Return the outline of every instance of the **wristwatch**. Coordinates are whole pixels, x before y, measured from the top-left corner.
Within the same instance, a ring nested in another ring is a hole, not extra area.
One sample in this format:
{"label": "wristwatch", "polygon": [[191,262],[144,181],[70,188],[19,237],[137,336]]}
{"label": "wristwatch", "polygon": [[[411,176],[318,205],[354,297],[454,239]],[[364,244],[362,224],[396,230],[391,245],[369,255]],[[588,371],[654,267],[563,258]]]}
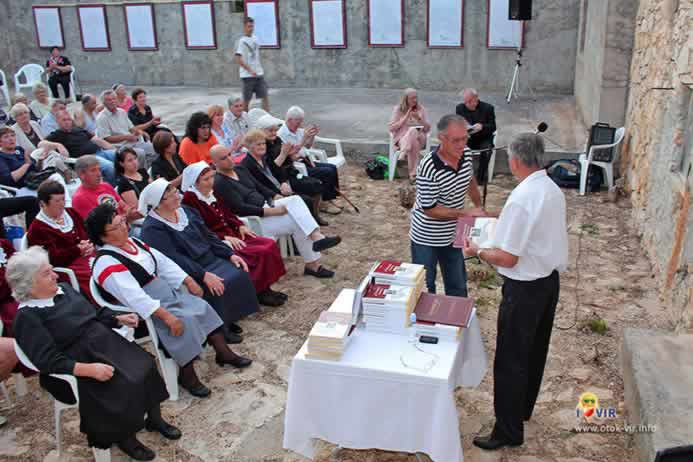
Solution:
{"label": "wristwatch", "polygon": [[482,259],[481,256],[481,251],[484,249],[480,248],[479,248],[476,253],[477,258],[480,260]]}

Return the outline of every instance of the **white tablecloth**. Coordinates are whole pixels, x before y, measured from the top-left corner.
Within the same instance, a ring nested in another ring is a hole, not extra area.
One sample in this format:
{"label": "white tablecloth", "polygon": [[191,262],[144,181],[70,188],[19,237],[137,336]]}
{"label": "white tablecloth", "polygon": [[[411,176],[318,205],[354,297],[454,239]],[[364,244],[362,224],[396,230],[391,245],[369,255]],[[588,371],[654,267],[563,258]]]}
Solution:
{"label": "white tablecloth", "polygon": [[485,375],[487,361],[478,321],[475,317],[460,342],[442,341],[435,345],[417,343],[421,349],[437,355],[436,364],[426,373],[404,366],[402,359],[410,366],[424,364],[419,360],[433,357],[421,353],[410,343],[408,337],[371,332],[360,328],[352,334],[353,338],[340,362],[325,361],[305,358],[306,343],[292,360],[286,409],[283,447],[312,458],[314,454],[313,439],[321,439],[346,448],[359,449],[377,448],[385,450],[426,453],[436,462],[461,462],[463,457],[454,392],[456,386],[476,387]]}

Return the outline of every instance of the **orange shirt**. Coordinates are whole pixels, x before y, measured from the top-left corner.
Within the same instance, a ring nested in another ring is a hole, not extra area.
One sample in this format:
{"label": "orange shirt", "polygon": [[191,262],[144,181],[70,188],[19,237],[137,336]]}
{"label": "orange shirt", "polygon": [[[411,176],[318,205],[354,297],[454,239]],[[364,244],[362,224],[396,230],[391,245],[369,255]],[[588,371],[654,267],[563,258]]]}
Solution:
{"label": "orange shirt", "polygon": [[210,150],[214,145],[218,144],[216,137],[211,133],[210,136],[206,143],[200,144],[195,143],[187,137],[182,140],[179,149],[179,155],[183,160],[183,161],[189,165],[201,161],[205,161],[211,164],[212,162],[210,155]]}

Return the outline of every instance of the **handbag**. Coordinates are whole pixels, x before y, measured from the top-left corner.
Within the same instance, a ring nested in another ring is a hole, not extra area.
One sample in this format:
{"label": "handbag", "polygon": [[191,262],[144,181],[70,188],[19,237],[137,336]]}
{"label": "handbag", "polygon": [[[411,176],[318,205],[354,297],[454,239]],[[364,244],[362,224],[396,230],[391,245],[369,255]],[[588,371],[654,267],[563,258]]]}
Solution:
{"label": "handbag", "polygon": [[33,190],[37,190],[41,183],[49,178],[49,177],[58,172],[57,168],[51,167],[47,167],[40,171],[33,171],[28,174],[25,179],[25,184],[27,188]]}

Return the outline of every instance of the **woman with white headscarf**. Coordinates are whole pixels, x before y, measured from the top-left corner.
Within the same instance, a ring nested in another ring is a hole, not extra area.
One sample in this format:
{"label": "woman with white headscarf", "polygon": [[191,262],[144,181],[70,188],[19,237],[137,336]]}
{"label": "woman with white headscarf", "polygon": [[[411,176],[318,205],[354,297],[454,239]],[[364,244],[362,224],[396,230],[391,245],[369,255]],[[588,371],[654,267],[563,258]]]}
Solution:
{"label": "woman with white headscarf", "polygon": [[206,162],[201,161],[184,168],[182,186],[184,192],[182,203],[198,211],[208,228],[231,247],[248,265],[250,277],[255,287],[259,303],[268,306],[278,306],[284,304],[288,297],[285,293],[273,291],[270,286],[279,280],[286,272],[279,249],[274,239],[255,235],[233,212],[214,195],[213,188],[215,171],[210,168]]}
{"label": "woman with white headscarf", "polygon": [[258,302],[252,282],[249,276],[247,263],[212,232],[207,227],[197,211],[186,206],[181,206],[181,199],[177,189],[164,179],[159,178],[145,188],[140,195],[139,210],[146,217],[143,223],[141,235],[142,240],[154,247],[175,262],[200,285],[204,288],[204,297],[218,313],[227,328],[227,340],[231,343],[240,343],[242,328],[236,323],[239,319],[258,311]]}

